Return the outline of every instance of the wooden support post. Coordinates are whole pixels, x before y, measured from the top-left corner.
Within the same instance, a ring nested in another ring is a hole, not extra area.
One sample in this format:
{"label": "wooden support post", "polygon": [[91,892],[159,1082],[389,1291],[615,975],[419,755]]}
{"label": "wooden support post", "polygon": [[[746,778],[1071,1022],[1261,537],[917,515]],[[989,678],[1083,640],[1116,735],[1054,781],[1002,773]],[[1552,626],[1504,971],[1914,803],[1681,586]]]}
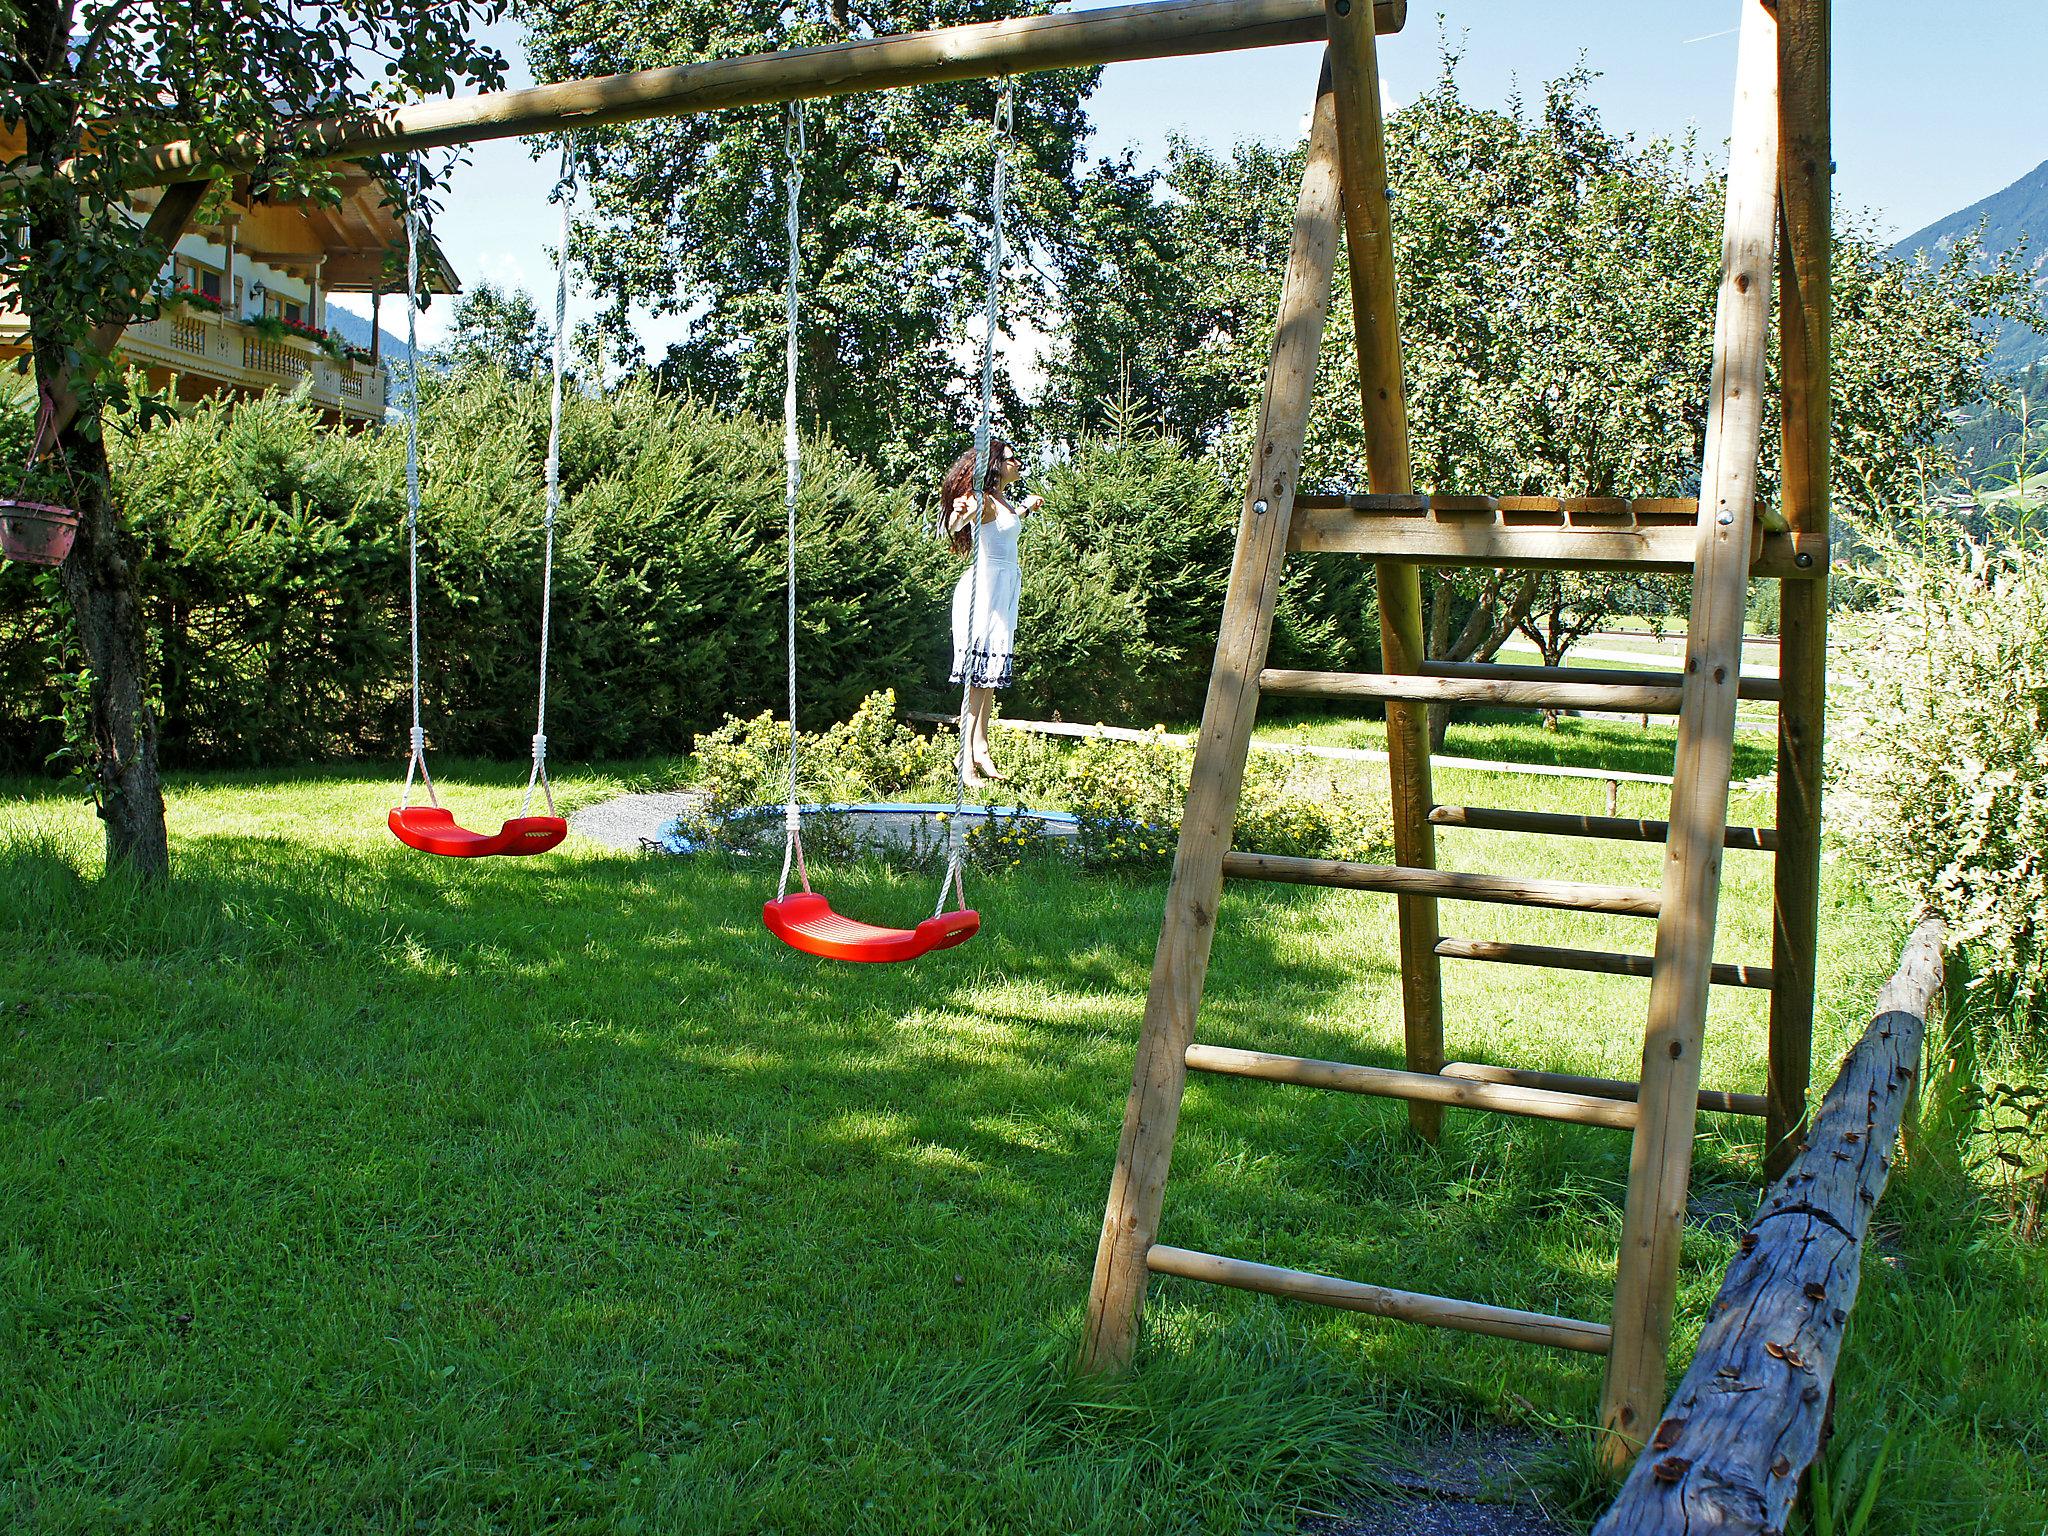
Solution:
{"label": "wooden support post", "polygon": [[[1348,0],[1328,0],[1330,51],[1342,169],[1344,210],[1370,492],[1403,495],[1414,491],[1400,345],[1393,244],[1374,25],[1370,11]],[[1438,919],[1435,897],[1413,893],[1398,898],[1405,1060],[1410,1071],[1436,1073],[1445,1061]],[[1392,700],[1385,706],[1396,863],[1409,868],[1434,868],[1436,855],[1427,703]],[[1384,671],[1395,674],[1419,674],[1425,659],[1420,567],[1384,559],[1375,563]],[[1430,1142],[1440,1135],[1442,1112],[1434,1103],[1409,1104],[1410,1129]]]}
{"label": "wooden support post", "polygon": [[1766,1176],[1776,1179],[1789,1164],[1803,1125],[1810,1070],[1818,927],[1822,773],[1829,580],[1826,550],[1830,515],[1831,241],[1830,0],[1779,0],[1782,417],[1783,509],[1790,528],[1820,544],[1816,568],[1807,579],[1782,579],[1777,811],[1779,849],[1774,878],[1773,990],[1770,1013]]}
{"label": "wooden support post", "polygon": [[1771,1191],[1746,1232],[1709,1315],[1695,1359],[1595,1536],[1685,1536],[1690,1533],[1760,1536],[1785,1530],[1801,1475],[1819,1451],[1835,1370],[1859,1286],[1865,1234],[1888,1180],[1901,1127],[1919,1077],[1926,1016],[1941,983],[1942,924],[1930,917],[1916,928],[1865,1032],[1846,1057],[1810,1132],[1810,1144]]}
{"label": "wooden support post", "polygon": [[1268,647],[1339,240],[1339,200],[1335,110],[1326,72],[1313,113],[1305,168],[1268,371],[1257,448],[1242,510],[1222,621],[1137,1052],[1134,1074],[1098,1251],[1078,1369],[1094,1374],[1127,1366],[1135,1347],[1148,1273],[1147,1256],[1156,1238],[1184,1087],[1187,1051],[1201,997],[1222,887],[1222,862],[1231,842],[1258,700],[1257,681]]}
{"label": "wooden support post", "polygon": [[1772,0],[1743,0],[1722,261],[1698,527],[1698,549],[1663,883],[1641,1082],[1642,1116],[1634,1138],[1617,1278],[1614,1338],[1602,1403],[1602,1460],[1617,1476],[1627,1469],[1662,1405],[1696,1121],[1701,1051],[1716,923],[1758,470],[1776,223],[1777,156],[1776,23]]}

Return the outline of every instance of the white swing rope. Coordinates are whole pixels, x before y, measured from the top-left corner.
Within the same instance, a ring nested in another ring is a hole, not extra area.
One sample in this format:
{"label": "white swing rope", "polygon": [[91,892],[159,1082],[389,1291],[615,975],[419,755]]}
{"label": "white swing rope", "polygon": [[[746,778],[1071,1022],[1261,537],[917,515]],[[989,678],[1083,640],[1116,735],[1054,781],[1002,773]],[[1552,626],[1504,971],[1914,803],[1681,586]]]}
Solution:
{"label": "white swing rope", "polygon": [[551,627],[552,560],[557,517],[560,505],[560,444],[565,372],[568,254],[575,184],[571,142],[564,140],[558,181],[549,198],[560,204],[560,241],[557,252],[557,287],[555,301],[549,434],[545,474],[544,550],[536,730],[532,740],[532,764],[519,815],[526,816],[537,784],[543,792],[550,817],[557,813],[546,771],[546,725]]}
{"label": "white swing rope", "polygon": [[994,399],[995,336],[998,325],[1009,151],[1013,130],[1013,80],[1005,77],[995,112],[988,277],[982,357],[980,405],[974,439],[974,470],[969,489],[971,577],[968,640],[962,670],[962,690],[958,721],[959,747],[956,757],[955,804],[948,825],[948,856],[933,915],[944,913],[949,889],[957,894],[959,908],[966,908],[963,873],[967,849],[962,829],[970,763],[970,724],[978,655],[987,649],[987,635],[976,645],[975,625],[980,616],[981,572],[981,526],[986,507]]}
{"label": "white swing rope", "polygon": [[785,135],[787,258],[784,429],[786,544],[786,643],[789,727],[791,736],[785,818],[785,848],[776,899],[786,897],[793,861],[805,894],[812,893],[802,844],[798,791],[797,642],[797,510],[802,471],[797,411],[797,395],[800,246],[799,200],[806,149],[803,103],[791,102]]}
{"label": "white swing rope", "polygon": [[418,438],[419,418],[419,374],[417,336],[418,288],[418,208],[421,192],[421,174],[417,157],[411,163],[411,189],[406,201],[408,393],[406,419],[406,464],[411,666],[411,713],[410,750],[400,808],[408,806],[415,773],[424,784],[430,804],[438,808],[438,798],[425,760],[425,735],[421,721],[421,654],[419,588],[418,525],[420,507]]}

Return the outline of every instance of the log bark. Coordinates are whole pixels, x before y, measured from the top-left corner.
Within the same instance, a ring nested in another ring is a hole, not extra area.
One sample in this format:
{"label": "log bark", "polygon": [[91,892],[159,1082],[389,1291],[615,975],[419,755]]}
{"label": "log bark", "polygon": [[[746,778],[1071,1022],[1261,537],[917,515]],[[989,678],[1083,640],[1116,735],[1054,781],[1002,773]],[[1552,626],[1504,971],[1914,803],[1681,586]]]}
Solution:
{"label": "log bark", "polygon": [[1847,1055],[1798,1155],[1743,1236],[1688,1371],[1594,1536],[1707,1536],[1782,1536],[1802,1472],[1817,1453],[1845,1330],[1856,1299],[1865,1234],[1886,1182],[1918,1074],[1927,1012],[1941,981],[1942,924],[1930,916],[1916,927],[1863,1035]]}

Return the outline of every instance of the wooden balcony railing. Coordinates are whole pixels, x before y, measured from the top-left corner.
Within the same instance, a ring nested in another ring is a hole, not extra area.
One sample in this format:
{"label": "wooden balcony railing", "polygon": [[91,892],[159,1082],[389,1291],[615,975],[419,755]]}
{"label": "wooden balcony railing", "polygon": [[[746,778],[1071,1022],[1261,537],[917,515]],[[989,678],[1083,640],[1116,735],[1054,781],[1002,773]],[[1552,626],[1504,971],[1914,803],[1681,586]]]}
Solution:
{"label": "wooden balcony railing", "polygon": [[[228,317],[183,312],[127,327],[119,351],[132,363],[253,391],[296,388],[310,376],[309,398],[317,406],[352,420],[381,421],[386,409],[386,376],[383,368],[360,363],[337,363],[324,353],[260,337],[248,324]],[[0,313],[0,348],[20,340],[22,327],[19,315]]]}

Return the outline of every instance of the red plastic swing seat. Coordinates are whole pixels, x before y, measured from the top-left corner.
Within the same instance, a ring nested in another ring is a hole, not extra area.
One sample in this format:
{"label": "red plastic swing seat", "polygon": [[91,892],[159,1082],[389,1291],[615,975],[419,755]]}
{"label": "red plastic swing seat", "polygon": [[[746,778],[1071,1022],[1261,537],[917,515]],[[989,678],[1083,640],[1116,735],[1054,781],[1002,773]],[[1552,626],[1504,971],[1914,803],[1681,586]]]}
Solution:
{"label": "red plastic swing seat", "polygon": [[797,893],[763,903],[763,921],[772,934],[795,949],[826,958],[872,963],[905,961],[936,950],[951,948],[975,936],[981,926],[977,910],[954,910],[925,920],[914,929],[880,927],[850,919],[834,912],[825,897],[812,893]]}
{"label": "red plastic swing seat", "polygon": [[406,845],[420,851],[448,857],[525,856],[543,853],[559,845],[567,835],[567,821],[557,816],[529,816],[507,819],[497,833],[478,833],[457,825],[450,811],[430,806],[410,806],[391,809],[388,820],[392,832]]}

